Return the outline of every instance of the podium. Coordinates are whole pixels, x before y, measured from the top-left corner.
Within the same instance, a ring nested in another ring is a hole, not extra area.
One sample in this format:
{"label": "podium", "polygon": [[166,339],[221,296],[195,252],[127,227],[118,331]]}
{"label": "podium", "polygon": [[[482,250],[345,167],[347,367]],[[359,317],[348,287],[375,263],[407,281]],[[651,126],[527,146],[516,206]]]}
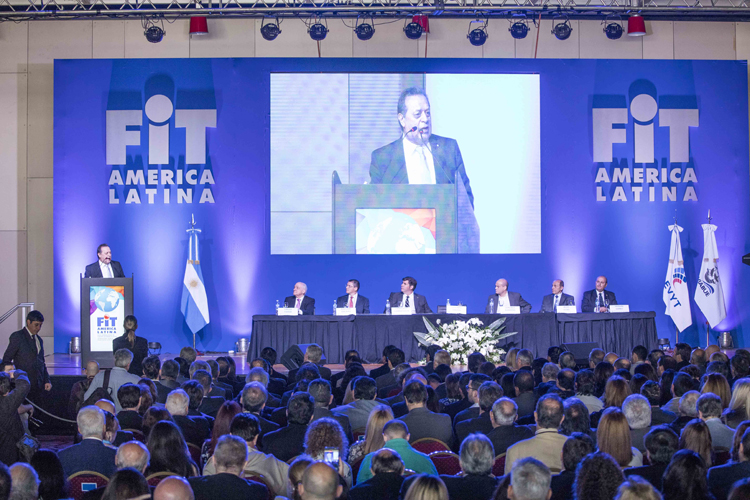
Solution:
{"label": "podium", "polygon": [[[420,185],[398,184],[342,184],[338,172],[334,170],[332,176],[332,236],[332,254],[344,254],[371,253],[361,250],[365,243],[357,240],[357,225],[361,220],[366,209],[388,209],[404,211],[411,209],[423,209],[434,210],[434,218],[429,219],[425,224],[434,235],[435,243],[435,251],[430,253],[444,254],[467,253],[480,253],[480,232],[473,208],[462,180],[457,172],[452,184],[428,184]],[[390,251],[381,253],[412,253],[406,252]]]}
{"label": "podium", "polygon": [[80,278],[81,302],[81,340],[82,368],[91,360],[97,361],[101,368],[111,368],[114,364],[112,340],[124,334],[123,322],[126,315],[133,315],[133,282],[132,278]]}

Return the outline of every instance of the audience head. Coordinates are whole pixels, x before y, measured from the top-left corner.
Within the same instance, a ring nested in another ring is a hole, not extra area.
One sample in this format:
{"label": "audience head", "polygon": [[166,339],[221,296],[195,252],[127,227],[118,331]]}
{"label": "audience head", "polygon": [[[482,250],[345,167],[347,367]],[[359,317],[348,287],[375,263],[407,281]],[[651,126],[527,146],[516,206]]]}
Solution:
{"label": "audience head", "polygon": [[720,418],[722,413],[722,400],[718,395],[708,392],[710,393],[705,393],[700,396],[697,401],[697,406],[700,418],[704,421],[713,418]]}
{"label": "audience head", "polygon": [[374,400],[377,394],[377,386],[374,379],[366,376],[359,376],[352,380],[352,388],[355,400]]}
{"label": "audience head", "polygon": [[193,463],[190,457],[186,442],[179,427],[171,421],[161,421],[154,424],[148,436],[147,447],[151,455],[150,459],[149,472],[154,472],[167,471],[174,472],[185,477],[191,477]]}
{"label": "audience head", "polygon": [[641,386],[640,394],[646,398],[651,406],[659,407],[661,398],[661,390],[660,385],[653,381],[648,381]]}
{"label": "audience head", "polygon": [[558,380],[557,379],[557,374],[559,373],[560,369],[557,364],[552,362],[548,362],[543,365],[542,370],[542,382],[554,381]]}
{"label": "audience head", "polygon": [[594,372],[591,370],[580,370],[575,376],[575,390],[577,394],[589,396],[593,396],[596,390],[596,386]]}
{"label": "audience head", "polygon": [[161,377],[165,379],[169,379],[174,380],[179,376],[180,365],[176,361],[172,360],[168,360],[163,363],[161,370]]}
{"label": "audience head", "polygon": [[663,477],[663,484],[669,484],[670,488],[665,488],[663,492],[664,500],[706,499],[710,498],[707,483],[707,467],[705,462],[698,453],[687,449],[682,449],[674,454],[673,458],[666,470]]}
{"label": "audience head", "polygon": [[647,481],[639,476],[633,476],[626,478],[619,488],[615,500],[662,500],[661,494]]}
{"label": "audience head", "polygon": [[428,396],[427,390],[424,384],[417,380],[410,382],[404,386],[403,395],[407,405],[419,406],[423,406],[426,404]]}
{"label": "audience head", "polygon": [[264,347],[260,353],[260,357],[264,359],[272,366],[276,363],[277,358],[277,354],[276,350],[271,347]]}
{"label": "audience head", "polygon": [[728,497],[728,500],[745,500],[750,498],[750,478],[745,478],[734,483]]}
{"label": "audience head", "polygon": [[295,377],[295,381],[298,382],[303,381],[310,382],[315,379],[320,378],[320,372],[317,365],[308,363],[301,366],[298,370]]}
{"label": "audience head", "polygon": [[142,361],[143,372],[144,376],[152,380],[158,380],[159,374],[161,367],[161,362],[158,356],[154,355],[150,355]]}
{"label": "audience head", "polygon": [[563,445],[562,454],[563,466],[566,471],[575,471],[578,465],[584,457],[594,452],[596,446],[592,438],[587,434],[577,432],[570,435]]}
{"label": "audience head", "polygon": [[170,476],[160,481],[156,487],[153,494],[153,500],[194,500],[194,495],[191,487],[185,478],[177,476]]}
{"label": "audience head", "polygon": [[203,390],[204,396],[208,395],[211,390],[213,379],[211,372],[204,370],[200,369],[195,371],[191,376],[193,380],[198,382],[202,386]]}
{"label": "audience head", "polygon": [[730,366],[732,377],[736,379],[746,377],[750,374],[750,352],[744,349],[738,349],[730,361]]}
{"label": "audience head", "polygon": [[267,388],[269,380],[268,373],[263,368],[255,367],[256,368],[251,368],[246,377],[246,382],[258,382],[263,385],[264,388]]}
{"label": "audience head", "polygon": [[366,426],[364,451],[365,455],[381,448],[384,444],[383,431],[385,424],[393,419],[393,413],[390,406],[384,405],[379,405],[374,408],[370,412]]}
{"label": "audience head", "polygon": [[575,381],[576,375],[575,371],[569,368],[564,368],[558,373],[557,380],[557,387],[562,390],[570,392],[574,391],[575,387]]}
{"label": "audience head", "polygon": [[229,429],[229,434],[240,438],[245,442],[255,447],[260,431],[260,425],[258,417],[251,413],[239,413],[233,417]]}
{"label": "audience head", "polygon": [[672,392],[675,397],[681,397],[687,392],[695,389],[695,382],[693,378],[686,373],[682,372],[678,372],[675,376],[672,382]]}
{"label": "audience head", "polygon": [[562,370],[566,368],[570,369],[575,370],[576,364],[575,355],[569,351],[565,351],[560,355],[559,360],[559,365]]}
{"label": "audience head", "polygon": [[581,400],[575,397],[571,397],[566,399],[563,403],[564,411],[564,419],[559,429],[560,433],[569,436],[575,433],[582,433],[587,434],[591,432],[590,423],[590,415],[587,407]]}
{"label": "audience head", "polygon": [[395,368],[396,366],[405,362],[405,355],[403,351],[398,348],[394,347],[387,353],[387,360],[388,364],[391,369]]}
{"label": "audience head", "polygon": [[461,444],[459,453],[461,469],[467,475],[476,475],[483,476],[491,473],[495,457],[494,448],[488,437],[483,434],[471,434],[465,438]]}
{"label": "audience head", "polygon": [[40,482],[37,474],[33,467],[26,463],[19,462],[12,465],[9,469],[11,479],[9,500],[36,500],[39,496],[39,486]]}
{"label": "audience head", "polygon": [[187,346],[180,349],[179,357],[183,359],[187,362],[188,366],[192,364],[197,358],[197,351],[193,347]]}
{"label": "audience head", "polygon": [[533,355],[531,351],[527,349],[522,349],[517,353],[516,360],[516,365],[518,369],[525,367],[531,367],[533,360]]}
{"label": "audience head", "polygon": [[332,401],[331,383],[326,380],[321,378],[313,381],[308,384],[308,390],[314,401],[316,407],[320,407],[327,408]]}
{"label": "audience head", "polygon": [[689,362],[692,350],[689,344],[685,343],[676,343],[674,350],[674,355],[675,359],[679,362]]}
{"label": "audience head", "polygon": [[[643,385],[649,380],[644,374],[636,373],[632,375],[629,383],[631,394],[640,394],[640,390]],[[650,365],[642,364],[638,366],[648,366]]]}
{"label": "audience head", "polygon": [[188,396],[188,410],[197,410],[200,406],[202,402],[204,395],[204,390],[202,385],[198,381],[194,380],[190,380],[182,384],[182,388]]}
{"label": "audience head", "polygon": [[583,457],[576,470],[576,476],[574,484],[574,497],[578,500],[608,500],[613,499],[620,485],[625,480],[620,467],[613,457],[603,452],[599,451]]}
{"label": "audience head", "polygon": [[445,382],[448,376],[449,376],[453,373],[451,367],[447,364],[440,364],[435,366],[434,373],[439,376],[441,382]]}
{"label": "audience head", "polygon": [[698,417],[697,402],[698,398],[700,397],[700,393],[697,391],[691,390],[682,395],[679,401],[678,411],[681,416]]}
{"label": "audience head", "polygon": [[666,425],[661,425],[652,428],[645,436],[645,445],[651,465],[667,465],[671,460],[674,454],[679,448],[679,437],[671,428]]}
{"label": "audience head", "polygon": [[611,407],[604,410],[597,428],[597,445],[599,450],[608,454],[617,461],[621,467],[626,467],[631,461],[633,457],[631,445],[631,438],[630,429],[626,418],[622,411],[615,407]]}
{"label": "audience head", "polygon": [[515,373],[513,380],[516,395],[518,395],[529,392],[532,392],[534,388],[534,379],[532,374],[528,371],[524,370],[520,370]]}
{"label": "audience head", "polygon": [[125,468],[117,471],[110,479],[101,497],[104,500],[127,500],[139,498],[145,495],[151,496],[149,486],[145,478],[141,472],[133,468]]}
{"label": "audience head", "polygon": [[434,366],[436,367],[440,365],[446,365],[451,366],[452,362],[451,357],[449,352],[441,349],[435,353],[434,362]]}
{"label": "audience head", "polygon": [[703,388],[701,389],[701,393],[704,394],[711,393],[717,395],[720,399],[722,410],[728,408],[731,400],[731,389],[727,380],[724,376],[718,373],[712,373],[705,376]]}
{"label": "audience head", "polygon": [[478,390],[478,403],[482,412],[486,412],[491,410],[494,404],[499,398],[503,397],[503,390],[496,382],[488,381],[483,383]]}
{"label": "audience head", "polygon": [[322,348],[316,344],[311,344],[306,347],[305,356],[307,360],[314,364],[318,364],[322,361],[323,352]]}
{"label": "audience head", "polygon": [[402,459],[398,453],[394,450],[383,448],[374,453],[371,459],[371,471],[373,476],[385,473],[394,473],[400,475],[404,473],[404,464]]}
{"label": "audience head", "polygon": [[256,413],[260,412],[266,404],[268,396],[267,388],[261,383],[256,381],[247,383],[243,389],[240,401],[245,412]]}
{"label": "audience head", "polygon": [[590,351],[589,358],[589,366],[592,370],[595,369],[598,364],[604,361],[605,353],[602,349],[595,348]]}
{"label": "audience head", "polygon": [[187,416],[189,409],[189,404],[190,400],[186,392],[182,389],[177,388],[169,393],[166,400],[165,406],[171,415],[176,416]]}
{"label": "audience head", "polygon": [[484,355],[478,352],[474,352],[469,355],[467,359],[467,367],[469,372],[474,373],[478,373],[479,368],[482,363],[486,362],[486,359]]}
{"label": "audience head", "polygon": [[[750,427],[750,421],[747,420],[740,423],[735,430],[733,437],[733,443],[731,451],[731,460],[735,463],[748,460],[744,452],[746,450],[750,455],[750,446],[744,446],[743,441],[744,434]],[[742,453],[740,452],[742,447]]]}
{"label": "audience head", "polygon": [[307,430],[305,438],[305,453],[313,458],[322,457],[325,448],[335,448],[339,450],[339,455],[343,461],[346,456],[349,444],[342,427],[335,419],[329,418],[320,418],[310,424]]}
{"label": "audience head", "polygon": [[447,489],[443,481],[437,476],[424,474],[416,475],[415,479],[410,485],[404,497],[404,500],[448,500],[449,498]]}
{"label": "audience head", "polygon": [[146,436],[148,436],[152,427],[159,421],[173,421],[171,414],[165,408],[153,407],[149,407],[146,411],[143,417],[143,431]]}
{"label": "audience head", "polygon": [[401,420],[391,420],[384,425],[383,430],[383,437],[386,442],[392,439],[404,439],[408,440],[410,435],[406,423]]}
{"label": "audience head", "polygon": [[622,411],[627,420],[628,425],[632,429],[643,429],[651,426],[651,406],[647,398],[639,394],[632,394],[625,399],[622,406]]}
{"label": "audience head", "polygon": [[750,378],[740,378],[735,381],[733,385],[732,395],[728,409],[739,413],[743,419],[748,419],[750,416]]}
{"label": "audience head", "polygon": [[623,378],[619,376],[614,375],[606,382],[604,394],[604,404],[605,408],[610,407],[621,407],[626,398],[631,395],[630,387],[627,381]]}
{"label": "audience head", "polygon": [[69,497],[65,473],[62,465],[57,455],[54,451],[45,449],[40,449],[31,457],[30,464],[36,472],[40,483],[38,489],[39,497],[45,500],[49,499],[51,500],[67,498]]}
{"label": "audience head", "polygon": [[300,492],[302,500],[333,500],[342,494],[342,487],[339,482],[339,477],[338,472],[325,462],[315,462],[308,466],[303,475],[300,487]]}
{"label": "audience head", "polygon": [[193,375],[199,370],[203,370],[210,374],[211,369],[209,365],[206,361],[196,360],[190,364],[188,372],[191,379],[193,379]]}
{"label": "audience head", "polygon": [[527,457],[516,461],[511,468],[510,477],[510,485],[508,488],[508,497],[514,500],[548,500],[550,491],[551,477],[550,470],[541,462],[531,457]]}
{"label": "audience head", "polygon": [[308,392],[300,392],[292,395],[288,401],[287,412],[287,419],[290,424],[306,425],[310,423],[314,413],[314,401]]}
{"label": "audience head", "polygon": [[100,399],[93,405],[100,409],[106,414],[108,413],[114,416],[115,414],[115,406],[113,402],[107,399]]}
{"label": "audience head", "polygon": [[248,453],[246,441],[240,437],[233,435],[226,435],[219,438],[214,454],[215,465],[217,473],[228,473],[239,476],[243,471],[248,459]]}
{"label": "audience head", "polygon": [[76,421],[78,426],[78,430],[84,439],[91,438],[102,439],[105,431],[105,419],[104,412],[99,408],[95,406],[84,406],[78,413]]}
{"label": "audience head", "polygon": [[137,440],[133,440],[120,445],[117,451],[115,459],[115,463],[118,469],[131,468],[143,473],[149,465],[150,458],[150,454],[146,446]]}
{"label": "audience head", "polygon": [[132,352],[127,349],[123,348],[117,350],[114,354],[114,366],[120,368],[128,369],[131,362],[132,362],[133,356]]}
{"label": "audience head", "polygon": [[511,399],[507,397],[501,397],[495,401],[492,407],[491,416],[490,415],[494,427],[513,425],[517,418],[517,404]]}
{"label": "audience head", "polygon": [[539,428],[547,428],[558,429],[564,418],[564,410],[562,400],[556,395],[552,394],[548,394],[541,397],[537,403],[534,415]]}
{"label": "audience head", "polygon": [[693,419],[684,427],[680,435],[679,446],[680,450],[691,450],[699,454],[702,458],[706,467],[711,467],[712,457],[712,439],[709,428],[706,423],[698,419]]}
{"label": "audience head", "polygon": [[595,394],[596,396],[603,394],[606,383],[610,377],[614,374],[614,368],[612,364],[604,361],[597,364],[594,370],[594,375],[597,391]]}
{"label": "audience head", "polygon": [[516,369],[516,360],[517,354],[520,349],[518,348],[512,348],[507,351],[505,358],[505,365],[513,371],[517,370]]}
{"label": "audience head", "polygon": [[564,352],[562,348],[558,346],[552,346],[548,348],[547,357],[547,361],[553,364],[558,364],[560,355]]}

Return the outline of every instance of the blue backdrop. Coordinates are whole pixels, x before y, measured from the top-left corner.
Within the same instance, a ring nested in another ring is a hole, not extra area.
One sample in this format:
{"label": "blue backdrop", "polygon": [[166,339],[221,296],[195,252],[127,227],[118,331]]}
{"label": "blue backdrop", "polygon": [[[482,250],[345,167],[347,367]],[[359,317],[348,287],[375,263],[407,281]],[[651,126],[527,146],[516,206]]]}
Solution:
{"label": "blue backdrop", "polygon": [[[709,209],[718,227],[719,264],[729,313],[717,330],[732,331],[737,345],[750,345],[750,270],[741,265],[740,256],[750,251],[748,231],[749,192],[747,70],[745,61],[646,61],[399,59],[157,59],[149,60],[59,60],[55,62],[54,159],[54,248],[55,342],[60,347],[80,332],[79,275],[86,265],[96,261],[96,245],[106,241],[128,276],[135,275],[135,312],[140,324],[139,334],[162,343],[164,352],[174,352],[193,341],[179,308],[188,249],[187,227],[192,213],[202,231],[200,256],[212,322],[197,335],[199,349],[231,350],[238,337],[250,337],[253,314],[273,313],[275,301],[291,294],[295,281],[306,281],[319,313],[328,313],[349,278],[357,278],[378,313],[390,291],[398,291],[402,276],[413,275],[433,309],[447,300],[468,304],[469,312],[482,311],[496,279],[503,277],[538,310],[554,279],[562,278],[579,306],[583,292],[592,288],[599,273],[609,277],[609,289],[633,310],[656,310],[659,337],[675,338],[675,326],[663,312],[662,291],[671,237],[667,227],[675,219],[683,227],[682,242],[691,303],[703,252],[702,227]],[[270,225],[270,72],[363,72],[538,73],[541,81],[541,165],[542,253],[527,255],[360,256],[352,255],[270,255]],[[678,126],[666,127],[666,114],[653,119],[654,165],[635,164],[634,119],[626,110],[628,124],[612,124],[608,130],[624,129],[624,142],[611,145],[612,161],[595,162],[594,108],[624,109],[641,93],[653,97],[660,110],[698,109],[699,125],[689,128],[689,161],[670,159],[670,144],[679,142]],[[151,122],[143,111],[148,98],[157,94],[167,95],[176,110],[216,110],[216,124],[187,141],[190,150],[205,137],[205,160],[186,157],[186,129],[173,112],[166,122]],[[169,163],[160,167],[171,172],[196,170],[194,178],[170,189],[169,203],[165,203],[161,177],[155,185],[123,186],[116,183],[142,171],[148,183],[149,137],[167,122]],[[705,345],[705,319],[693,302],[694,325],[679,336],[682,341]],[[140,110],[139,126],[130,122],[107,126],[108,111]],[[118,139],[127,154],[125,165],[107,164],[108,134],[112,152]],[[637,168],[654,167],[656,177],[636,183]],[[177,189],[193,189],[192,202],[178,200]],[[627,169],[632,178],[612,182],[617,169]],[[643,188],[640,201],[636,201],[633,186]],[[661,192],[674,187],[674,202]],[[202,195],[213,199],[214,203],[198,203]],[[654,201],[649,201],[649,187],[653,187]]]}

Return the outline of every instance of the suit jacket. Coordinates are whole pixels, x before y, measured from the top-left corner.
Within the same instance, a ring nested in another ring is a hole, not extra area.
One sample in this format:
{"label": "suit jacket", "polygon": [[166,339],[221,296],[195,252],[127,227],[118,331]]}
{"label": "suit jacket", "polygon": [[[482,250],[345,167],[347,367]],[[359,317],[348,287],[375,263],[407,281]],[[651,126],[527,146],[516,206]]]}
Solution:
{"label": "suit jacket", "polygon": [[514,399],[518,408],[517,413],[519,418],[533,414],[536,408],[537,398],[533,392],[527,392],[520,394]]}
{"label": "suit jacket", "polygon": [[30,386],[30,391],[32,394],[43,390],[44,384],[50,382],[50,379],[44,358],[44,352],[43,339],[37,336],[40,344],[40,349],[38,353],[35,341],[31,336],[26,327],[11,334],[8,346],[3,356],[3,363],[13,363],[16,369],[26,372]]}
{"label": "suit jacket", "polygon": [[[474,202],[473,195],[457,142],[453,139],[443,137],[431,134],[428,141],[433,158],[436,184],[454,184],[456,173],[460,175],[473,208]],[[371,158],[370,173],[370,184],[409,184],[403,145],[403,137],[374,151]]]}
{"label": "suit jacket", "polygon": [[652,484],[656,490],[662,492],[662,478],[667,468],[667,464],[660,465],[660,464],[627,468],[623,472],[626,477],[633,475],[640,476]]}
{"label": "suit jacket", "polygon": [[452,421],[454,429],[459,423],[476,418],[480,416],[480,407],[472,405],[468,408],[463,410],[456,414]]}
{"label": "suit jacket", "polygon": [[[581,309],[581,312],[588,313],[594,312],[597,297],[597,293],[596,289],[595,289],[584,292]],[[614,293],[606,290],[603,291],[605,300],[609,305],[616,305],[617,303]],[[600,307],[604,305],[601,303]]]}
{"label": "suit jacket", "polygon": [[[320,373],[320,377],[330,381],[331,375],[331,370],[322,365],[315,365]],[[296,375],[299,369],[293,369],[288,372],[289,383],[292,389],[296,384]],[[312,364],[310,361],[303,363],[302,367],[306,364]]]}
{"label": "suit jacket", "polygon": [[[397,385],[397,381],[394,375],[392,370],[385,374],[380,376],[375,380],[377,388],[380,389],[391,386]],[[382,397],[388,397],[386,395]]]}
{"label": "suit jacket", "polygon": [[[303,315],[314,315],[315,311],[315,299],[305,295],[300,305],[300,309]],[[296,296],[290,296],[286,297],[284,302],[286,307],[292,308],[296,307]]]}
{"label": "suit jacket", "polygon": [[669,424],[673,422],[677,417],[673,412],[665,410],[659,407],[651,406],[651,427],[664,424]]}
{"label": "suit jacket", "polygon": [[354,430],[366,428],[368,418],[371,411],[381,403],[375,400],[356,400],[348,405],[336,407],[332,411],[334,414],[347,416],[349,420],[351,428]]}
{"label": "suit jacket", "polygon": [[712,446],[714,449],[721,448],[728,450],[732,449],[734,434],[734,430],[724,424],[720,418],[709,418],[705,422],[709,429],[712,440]]}
{"label": "suit jacket", "polygon": [[550,500],[573,500],[574,497],[573,492],[574,491],[575,471],[564,470],[560,474],[552,476],[550,488],[553,491]]}
{"label": "suit jacket", "polygon": [[446,414],[451,418],[451,422],[455,418],[457,414],[466,409],[471,407],[474,404],[466,398],[462,399],[448,405],[443,408],[442,413]]}
{"label": "suit jacket", "polygon": [[[526,301],[522,297],[520,293],[508,291],[507,293],[509,300],[511,306],[520,306],[520,311],[523,313],[527,313],[531,312],[532,306]],[[488,298],[487,304],[485,310],[485,314],[497,314],[499,303],[499,298],[498,294],[491,294]],[[491,299],[493,302],[492,310],[490,310],[490,303]]]}
{"label": "suit jacket", "polygon": [[[554,294],[550,294],[543,297],[542,306],[540,312],[556,312],[553,310],[554,306]],[[562,292],[558,306],[575,305],[575,301],[573,296],[563,293]]]}
{"label": "suit jacket", "polygon": [[508,448],[506,456],[505,474],[509,473],[514,463],[519,459],[529,457],[533,457],[545,464],[549,468],[561,471],[563,467],[562,460],[562,448],[568,436],[558,433],[557,429],[545,429],[537,428],[535,436],[529,439],[521,441]]}
{"label": "suit jacket", "polygon": [[263,452],[274,456],[281,461],[286,462],[292,458],[296,457],[304,452],[305,442],[305,436],[308,426],[299,424],[290,423],[289,425],[267,434],[263,437]]}
{"label": "suit jacket", "polygon": [[[276,395],[281,396],[285,392],[287,384],[287,380],[278,378],[269,378],[269,382],[267,387],[267,391]],[[232,387],[226,386],[230,389]]]}
{"label": "suit jacket", "polygon": [[130,366],[128,372],[139,377],[143,377],[143,371],[142,362],[148,355],[148,343],[145,338],[136,336],[134,345],[131,347],[126,334],[113,339],[113,353],[122,348],[128,349],[134,355]]}
{"label": "suit jacket", "polygon": [[379,367],[371,370],[369,374],[370,377],[376,380],[378,377],[387,373],[390,372],[390,369],[387,362]]}
{"label": "suit jacket", "polygon": [[165,379],[154,382],[157,389],[157,402],[165,405],[167,397],[171,391],[175,389],[180,387],[180,385],[177,381],[173,380]]}
{"label": "suit jacket", "polygon": [[417,440],[423,438],[432,438],[440,440],[450,446],[453,438],[453,432],[450,418],[446,415],[432,412],[426,408],[423,407],[414,408],[407,414],[398,419],[405,422],[409,430],[410,437],[409,442],[412,443]]}
{"label": "suit jacket", "polygon": [[493,494],[501,478],[490,475],[471,475],[457,476],[440,475],[447,488],[450,500],[488,500],[493,498]]}
{"label": "suit jacket", "polygon": [[188,480],[192,488],[196,500],[213,500],[217,498],[224,500],[232,500],[261,499],[269,497],[269,492],[267,487],[263,484],[257,482],[244,479],[229,473],[221,473],[214,475],[193,477]]}
{"label": "suit jacket", "polygon": [[[414,300],[415,313],[420,314],[432,314],[433,312],[428,305],[425,297],[413,292],[410,301]],[[392,308],[395,307],[400,307],[404,294],[401,292],[392,292],[390,295],[388,300]]]}
{"label": "suit jacket", "polygon": [[[230,400],[234,398],[234,389],[231,385],[221,382],[217,380],[213,380],[212,385],[225,390],[225,399]],[[269,378],[269,388],[271,384],[271,380],[275,380]]]}
{"label": "suit jacket", "polygon": [[487,435],[493,428],[490,418],[490,411],[488,411],[483,413],[476,418],[471,419],[460,422],[455,426],[455,434],[457,439],[456,448],[457,450],[465,438],[472,433],[479,433]]}
{"label": "suit jacket", "polygon": [[225,401],[223,397],[219,396],[208,396],[204,397],[198,409],[201,413],[205,414],[213,418],[215,418],[220,408]]}
{"label": "suit jacket", "polygon": [[493,445],[494,451],[496,456],[506,453],[507,449],[516,443],[534,437],[534,432],[529,428],[515,423],[508,426],[500,426],[491,430],[487,435]]}
{"label": "suit jacket", "polygon": [[128,429],[142,430],[142,426],[143,422],[141,415],[137,411],[131,410],[123,410],[116,414],[116,417],[122,430]]}
{"label": "suit jacket", "polygon": [[202,447],[204,441],[210,437],[210,428],[207,421],[204,418],[179,415],[173,415],[174,422],[181,429],[186,442],[197,446]]}
{"label": "suit jacket", "polygon": [[738,463],[731,463],[724,465],[712,467],[708,470],[708,487],[710,491],[714,496],[716,500],[726,500],[733,484],[738,480],[750,477],[750,462],[747,461]]}
{"label": "suit jacket", "polygon": [[341,426],[349,442],[352,442],[352,431],[351,426],[349,420],[347,416],[342,414],[334,414],[330,409],[321,407],[317,407],[314,409],[313,422],[322,418],[328,418],[333,419],[338,422]]}
{"label": "suit jacket", "polygon": [[[370,314],[369,299],[359,294],[357,296],[357,301],[355,305],[355,309],[357,314]],[[337,297],[337,307],[347,307],[349,299],[349,294]]]}
{"label": "suit jacket", "polygon": [[353,487],[349,492],[349,500],[398,500],[399,496],[399,492],[405,478],[396,473],[387,472],[378,474],[367,480]]}
{"label": "suit jacket", "polygon": [[59,451],[58,456],[61,462],[66,477],[81,471],[92,471],[101,473],[107,477],[111,477],[116,471],[115,459],[116,449],[106,445],[101,441],[96,439],[88,438],[79,443],[68,447]]}
{"label": "suit jacket", "polygon": [[[84,278],[103,278],[100,265],[98,260],[91,264],[86,266],[85,271]],[[112,260],[110,263],[114,277],[116,278],[125,277],[125,276],[120,263],[117,261]]]}
{"label": "suit jacket", "polygon": [[30,389],[30,384],[25,372],[18,370],[14,374],[15,386],[8,394],[0,398],[0,422],[2,422],[3,429],[0,433],[0,461],[8,466],[16,462],[19,458],[16,444],[23,436],[25,432],[21,419],[18,413],[18,409],[28,394]]}
{"label": "suit jacket", "polygon": [[395,418],[399,418],[407,414],[408,414],[408,408],[406,405],[405,401],[399,401],[401,402],[394,403],[391,408]]}

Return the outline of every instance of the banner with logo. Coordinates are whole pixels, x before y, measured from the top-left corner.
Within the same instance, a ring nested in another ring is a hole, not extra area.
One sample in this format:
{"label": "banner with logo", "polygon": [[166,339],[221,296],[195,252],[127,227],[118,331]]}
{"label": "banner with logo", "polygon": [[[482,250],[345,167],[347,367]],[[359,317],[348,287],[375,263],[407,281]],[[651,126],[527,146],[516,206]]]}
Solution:
{"label": "banner with logo", "polygon": [[[202,227],[200,259],[210,322],[196,334],[199,349],[224,351],[251,334],[253,315],[273,313],[276,301],[291,295],[295,282],[305,282],[320,314],[328,313],[350,279],[360,280],[360,294],[381,306],[406,275],[414,277],[432,309],[447,302],[467,304],[468,312],[482,312],[497,279],[503,278],[538,311],[556,278],[580,305],[583,293],[594,288],[597,275],[607,276],[608,288],[632,311],[661,311],[664,282],[663,256],[670,252],[663,226],[680,222],[687,302],[693,301],[700,273],[704,223],[710,208],[722,257],[721,273],[727,315],[714,329],[734,332],[736,346],[750,345],[750,270],[741,265],[741,256],[750,251],[750,202],[747,62],[741,61],[424,59],[255,59],[56,60],[54,112],[54,276],[56,341],[63,345],[79,331],[78,279],[85,266],[96,261],[96,246],[106,242],[127,276],[134,278],[134,311],[141,335],[162,344],[164,352],[176,352],[193,340],[180,308],[191,217]],[[700,307],[690,307],[690,324],[679,338],[694,345],[706,341],[705,318]],[[400,106],[399,95],[413,86],[425,89],[430,122],[407,112],[422,99],[417,96]],[[422,181],[457,186],[435,195],[424,185],[403,193],[418,166]],[[668,315],[657,314],[657,335],[674,339],[675,327]],[[350,211],[336,219],[333,193],[349,191]],[[332,236],[344,229],[353,244],[341,253]],[[445,253],[438,248],[448,233],[459,253]],[[419,205],[419,188],[438,202]],[[403,218],[403,214],[430,214],[429,218]]]}
{"label": "banner with logo", "polygon": [[124,334],[123,321],[125,317],[125,310],[124,287],[120,286],[90,286],[90,302],[89,306],[90,316],[90,340],[91,351],[99,352],[106,351],[112,351],[113,339]]}

